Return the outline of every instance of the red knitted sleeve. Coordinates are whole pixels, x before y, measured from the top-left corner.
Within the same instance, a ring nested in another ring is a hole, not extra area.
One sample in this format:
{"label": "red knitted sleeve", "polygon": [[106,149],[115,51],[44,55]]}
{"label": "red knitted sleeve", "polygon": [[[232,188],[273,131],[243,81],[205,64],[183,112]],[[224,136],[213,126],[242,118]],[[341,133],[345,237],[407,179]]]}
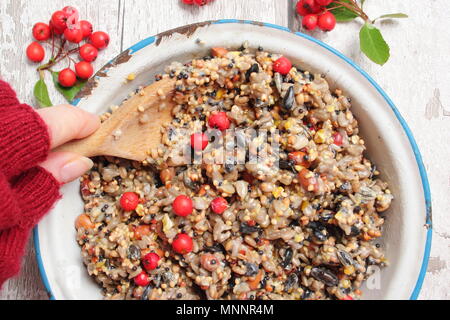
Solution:
{"label": "red knitted sleeve", "polygon": [[19,272],[21,261],[31,229],[35,226],[45,213],[49,211],[59,196],[59,184],[51,174],[37,165],[47,157],[50,147],[50,140],[47,126],[39,116],[31,107],[19,103],[14,92],[9,85],[4,82],[0,81],[0,288],[5,280]]}
{"label": "red knitted sleeve", "polygon": [[7,179],[13,177],[23,171],[28,169],[45,160],[50,148],[50,139],[48,130],[46,125],[37,113],[31,107],[19,103],[13,90],[8,84],[0,80],[0,171],[5,175]]}
{"label": "red knitted sleeve", "polygon": [[22,257],[32,228],[36,225],[46,212],[48,212],[59,197],[59,184],[52,175],[40,167],[35,167],[20,175],[12,184],[10,189],[0,190],[5,192],[0,195],[0,200],[5,197],[5,193],[10,196],[9,208],[0,204],[0,210],[4,211],[9,209],[18,214],[17,216],[12,216],[10,221],[6,224],[18,223],[12,227],[0,232],[0,288],[5,280],[15,275],[19,272]]}

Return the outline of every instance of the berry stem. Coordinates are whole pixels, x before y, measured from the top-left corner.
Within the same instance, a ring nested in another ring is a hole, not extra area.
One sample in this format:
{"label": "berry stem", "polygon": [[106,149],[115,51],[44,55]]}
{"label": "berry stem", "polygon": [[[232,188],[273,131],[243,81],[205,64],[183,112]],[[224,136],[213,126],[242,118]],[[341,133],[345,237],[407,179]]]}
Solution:
{"label": "berry stem", "polygon": [[53,31],[52,33],[52,44],[51,42],[52,46],[52,52],[51,56],[53,59],[54,55],[55,43],[54,41],[55,39]]}
{"label": "berry stem", "polygon": [[327,10],[330,11],[344,7],[341,5],[337,5],[333,7],[327,7]]}
{"label": "berry stem", "polygon": [[76,62],[69,56],[79,51],[79,47],[74,48],[68,51],[67,52],[64,48],[65,42],[63,39],[62,44],[61,48],[60,46],[56,57],[51,58],[48,63],[45,64],[38,67],[37,71],[41,71],[48,70],[55,65],[64,59],[67,58],[72,61]]}

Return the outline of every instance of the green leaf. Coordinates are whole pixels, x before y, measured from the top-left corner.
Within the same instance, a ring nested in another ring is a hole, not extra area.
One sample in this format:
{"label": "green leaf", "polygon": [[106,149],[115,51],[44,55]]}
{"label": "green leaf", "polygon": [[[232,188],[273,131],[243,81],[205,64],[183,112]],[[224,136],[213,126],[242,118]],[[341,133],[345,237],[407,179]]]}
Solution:
{"label": "green leaf", "polygon": [[[358,18],[358,14],[349,9],[345,7],[341,7],[330,10],[335,16],[337,22],[344,22],[354,20],[357,16]],[[337,3],[333,2],[327,7],[330,8],[336,7]],[[349,2],[349,0],[348,0],[344,0],[342,1]]]}
{"label": "green leaf", "polygon": [[86,81],[77,80],[76,84],[73,87],[67,88],[60,85],[58,80],[59,72],[52,72],[53,81],[56,88],[66,99],[69,103],[70,103],[86,84],[88,82]]}
{"label": "green leaf", "polygon": [[374,20],[389,18],[406,18],[410,17],[406,14],[402,13],[395,13],[391,14],[386,14],[381,16]]}
{"label": "green leaf", "polygon": [[390,49],[388,45],[385,41],[380,31],[374,26],[371,24],[367,23],[361,28],[360,35],[360,47],[362,52],[370,59],[374,62],[380,65],[384,65],[388,60],[390,56]]}
{"label": "green leaf", "polygon": [[41,80],[38,80],[34,87],[34,95],[38,103],[41,108],[48,107],[52,106],[52,103],[50,99],[47,86],[44,80],[40,79]]}

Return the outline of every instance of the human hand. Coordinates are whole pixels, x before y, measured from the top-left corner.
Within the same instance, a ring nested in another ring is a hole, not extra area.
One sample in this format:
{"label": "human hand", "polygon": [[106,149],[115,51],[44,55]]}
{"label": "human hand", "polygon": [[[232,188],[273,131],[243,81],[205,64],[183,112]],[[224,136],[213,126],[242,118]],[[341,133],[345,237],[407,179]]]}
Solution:
{"label": "human hand", "polygon": [[[62,105],[53,107],[41,109],[37,111],[48,127],[51,141],[51,150],[65,143],[75,139],[82,139],[92,134],[99,128],[100,124],[99,117],[84,110],[67,105]],[[92,160],[74,153],[66,152],[51,152],[48,157],[49,158],[39,165],[48,171],[62,184],[70,182],[76,179],[92,168],[93,164]]]}

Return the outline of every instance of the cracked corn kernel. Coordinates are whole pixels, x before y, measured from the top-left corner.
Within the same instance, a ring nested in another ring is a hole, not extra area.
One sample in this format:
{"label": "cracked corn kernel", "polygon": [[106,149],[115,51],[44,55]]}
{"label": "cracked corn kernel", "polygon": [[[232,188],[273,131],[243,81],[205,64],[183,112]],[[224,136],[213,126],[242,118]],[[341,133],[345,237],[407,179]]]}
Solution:
{"label": "cracked corn kernel", "polygon": [[145,215],[145,209],[143,205],[141,204],[139,204],[136,208],[135,210],[138,215],[142,217],[143,216]]}
{"label": "cracked corn kernel", "polygon": [[284,188],[283,187],[279,187],[277,188],[273,191],[272,192],[272,193],[275,198],[279,198],[282,194],[284,192]]}
{"label": "cracked corn kernel", "polygon": [[346,266],[344,269],[344,273],[347,275],[351,275],[355,272],[355,268],[352,266]]}
{"label": "cracked corn kernel", "polygon": [[127,80],[130,81],[131,81],[135,80],[136,76],[135,73],[131,73],[127,76]]}
{"label": "cracked corn kernel", "polygon": [[286,130],[290,130],[288,129],[292,128],[293,124],[293,122],[290,118],[284,122],[284,127]]}
{"label": "cracked corn kernel", "polygon": [[314,138],[314,141],[319,144],[325,143],[327,139],[327,137],[325,131],[326,130],[320,129],[316,134]]}
{"label": "cracked corn kernel", "polygon": [[309,205],[309,201],[303,201],[301,206],[301,210],[303,211],[307,210],[306,209]]}
{"label": "cracked corn kernel", "polygon": [[163,217],[162,221],[163,225],[163,232],[168,232],[174,225],[174,224],[167,213]]}
{"label": "cracked corn kernel", "polygon": [[222,89],[221,89],[217,91],[216,97],[217,99],[221,99],[225,93],[226,92]]}
{"label": "cracked corn kernel", "polygon": [[351,287],[351,282],[347,279],[345,279],[341,281],[341,284],[344,289],[347,289]]}
{"label": "cracked corn kernel", "polygon": [[304,268],[304,272],[306,276],[309,276],[310,273],[312,268],[311,266],[307,266]]}

